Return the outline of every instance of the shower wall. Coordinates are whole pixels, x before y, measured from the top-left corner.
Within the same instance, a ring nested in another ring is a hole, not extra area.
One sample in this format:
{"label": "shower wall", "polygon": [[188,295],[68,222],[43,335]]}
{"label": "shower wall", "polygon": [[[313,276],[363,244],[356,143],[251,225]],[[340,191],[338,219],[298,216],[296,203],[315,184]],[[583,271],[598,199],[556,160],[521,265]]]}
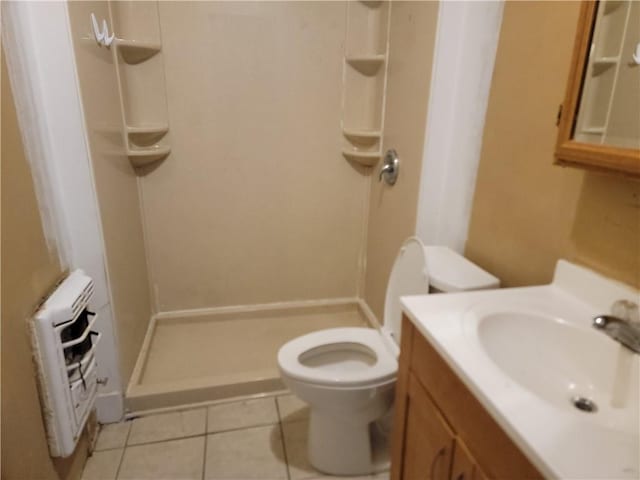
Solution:
{"label": "shower wall", "polygon": [[92,34],[89,20],[91,12],[101,19],[110,19],[109,7],[106,1],[89,2],[68,2],[69,17],[82,100],[105,244],[107,273],[110,281],[111,296],[116,322],[121,373],[124,383],[128,382],[141,346],[151,315],[148,277],[143,236],[137,177],[127,158],[121,132],[123,128],[118,86],[112,51],[97,45]]}
{"label": "shower wall", "polygon": [[344,2],[158,2],[172,151],[168,158],[141,179],[144,222],[153,295],[157,311],[165,311],[298,300],[357,296],[361,269],[369,177],[345,160],[341,154],[342,85],[346,6]]}
{"label": "shower wall", "polygon": [[392,187],[373,179],[370,191],[364,299],[378,319],[382,321],[387,281],[399,248],[407,237],[415,235],[417,207],[430,86],[433,55],[438,14],[438,2],[410,2],[400,1],[392,3],[389,34],[389,58],[383,145],[383,152],[392,147],[397,150],[401,163],[400,173],[397,183]]}

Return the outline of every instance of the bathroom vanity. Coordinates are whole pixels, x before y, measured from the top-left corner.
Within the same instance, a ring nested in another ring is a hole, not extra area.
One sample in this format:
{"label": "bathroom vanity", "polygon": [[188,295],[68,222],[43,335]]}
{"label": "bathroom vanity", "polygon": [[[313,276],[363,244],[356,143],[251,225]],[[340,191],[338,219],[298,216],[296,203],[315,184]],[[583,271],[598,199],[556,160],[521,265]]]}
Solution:
{"label": "bathroom vanity", "polygon": [[403,320],[403,331],[396,396],[395,433],[392,449],[391,480],[427,478],[437,480],[483,480],[491,478],[544,478],[521,452],[429,343],[405,316]]}
{"label": "bathroom vanity", "polygon": [[568,262],[559,261],[552,284],[541,286],[402,297],[403,318],[391,456],[391,480],[413,480],[418,478],[463,480],[553,478],[638,478],[640,458],[639,356],[593,326],[594,318],[607,313],[622,299],[637,308],[638,291]]}

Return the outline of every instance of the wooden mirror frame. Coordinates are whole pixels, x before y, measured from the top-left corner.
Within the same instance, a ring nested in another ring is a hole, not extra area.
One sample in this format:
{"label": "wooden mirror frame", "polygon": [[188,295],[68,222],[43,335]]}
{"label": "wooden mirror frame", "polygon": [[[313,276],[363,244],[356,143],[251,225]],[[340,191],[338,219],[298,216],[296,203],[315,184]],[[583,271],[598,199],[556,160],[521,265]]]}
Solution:
{"label": "wooden mirror frame", "polygon": [[575,141],[572,137],[581,95],[585,68],[587,64],[598,1],[582,1],[570,70],[564,102],[562,106],[555,152],[555,163],[564,166],[572,166],[586,169],[621,173],[631,176],[640,177],[640,149],[635,149],[587,143]]}

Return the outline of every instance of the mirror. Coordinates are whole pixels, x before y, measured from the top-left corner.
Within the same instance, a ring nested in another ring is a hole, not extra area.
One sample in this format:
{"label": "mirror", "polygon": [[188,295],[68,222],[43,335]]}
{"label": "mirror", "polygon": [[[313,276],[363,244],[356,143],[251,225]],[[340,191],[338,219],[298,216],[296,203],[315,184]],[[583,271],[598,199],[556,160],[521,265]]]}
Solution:
{"label": "mirror", "polygon": [[613,171],[640,177],[640,2],[629,0],[601,0],[584,2],[581,8],[568,84],[560,119],[555,163],[599,170]]}

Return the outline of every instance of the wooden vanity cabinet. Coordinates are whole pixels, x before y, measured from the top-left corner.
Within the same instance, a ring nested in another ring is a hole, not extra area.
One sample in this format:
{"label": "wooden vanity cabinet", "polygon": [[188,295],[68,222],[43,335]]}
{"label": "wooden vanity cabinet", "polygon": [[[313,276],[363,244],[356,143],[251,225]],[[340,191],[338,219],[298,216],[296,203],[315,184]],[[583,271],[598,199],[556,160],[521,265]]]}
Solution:
{"label": "wooden vanity cabinet", "polygon": [[395,402],[395,414],[391,456],[391,480],[420,480],[424,479],[443,480],[538,479],[543,477],[506,434],[424,337],[419,333],[405,316],[403,322],[400,360]]}
{"label": "wooden vanity cabinet", "polygon": [[405,443],[402,461],[404,466],[403,473],[403,478],[419,479],[426,478],[441,480],[450,479],[450,469],[454,451],[455,435],[419,383],[414,376],[410,375],[407,394]]}

